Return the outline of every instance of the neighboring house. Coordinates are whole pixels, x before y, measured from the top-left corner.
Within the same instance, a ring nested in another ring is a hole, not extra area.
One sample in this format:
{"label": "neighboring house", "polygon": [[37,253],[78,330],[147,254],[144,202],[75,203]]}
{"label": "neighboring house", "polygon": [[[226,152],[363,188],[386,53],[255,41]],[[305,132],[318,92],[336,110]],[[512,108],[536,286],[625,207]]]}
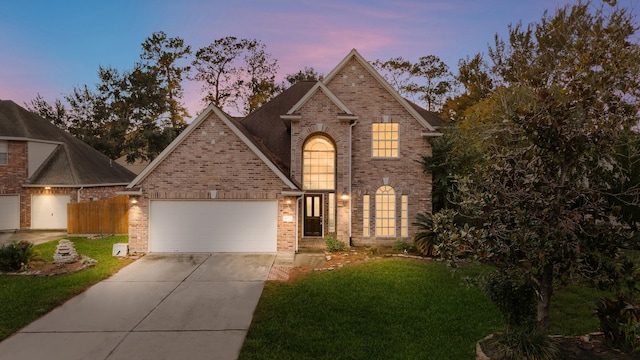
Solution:
{"label": "neighboring house", "polygon": [[123,190],[135,175],[88,145],[60,129],[48,121],[8,100],[0,100],[0,230],[31,229],[67,229],[67,203],[114,197],[117,190]]}
{"label": "neighboring house", "polygon": [[431,210],[431,179],[418,160],[432,152],[427,138],[442,135],[436,130],[443,120],[403,98],[354,50],[320,82],[299,82],[243,119],[232,118],[215,106],[210,106],[129,184],[127,192],[134,200],[129,212],[129,245],[132,252],[292,252],[304,247],[324,246],[324,236],[334,236],[351,245],[391,245],[398,240],[411,241],[416,229],[412,224],[417,213]]}
{"label": "neighboring house", "polygon": [[132,163],[127,162],[126,156],[120,156],[122,157],[115,159],[116,162],[132,172],[136,175],[140,174],[149,163],[149,161],[137,159]]}

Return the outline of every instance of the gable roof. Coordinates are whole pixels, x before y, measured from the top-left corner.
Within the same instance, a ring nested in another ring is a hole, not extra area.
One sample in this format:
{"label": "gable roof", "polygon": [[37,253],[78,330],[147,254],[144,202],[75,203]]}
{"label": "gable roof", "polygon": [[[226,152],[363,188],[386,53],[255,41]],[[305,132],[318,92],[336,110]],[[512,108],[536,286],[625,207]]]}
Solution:
{"label": "gable roof", "polygon": [[435,136],[440,135],[437,131],[435,127],[431,124],[405,99],[376,71],[371,64],[364,59],[355,49],[352,49],[350,53],[322,80],[323,84],[328,84],[347,64],[352,59],[354,59],[360,63],[377,81],[381,85],[417,120],[420,124],[435,135]]}
{"label": "gable roof", "polygon": [[24,186],[31,186],[40,187],[47,186],[70,187],[124,185],[130,182],[136,175],[85,143],[60,129],[49,121],[23,108],[10,100],[0,100],[0,140],[32,141],[58,145],[40,167],[25,182]]}
{"label": "gable roof", "polygon": [[131,189],[135,187],[142,181],[181,143],[194,131],[199,127],[199,125],[213,113],[255,154],[291,189],[298,190],[298,186],[291,181],[270,158],[265,152],[265,148],[259,144],[253,142],[241,124],[237,120],[227,116],[221,109],[211,104],[183,131],[134,179],[128,184],[127,188]]}
{"label": "gable roof", "polygon": [[329,90],[325,84],[321,82],[317,82],[287,113],[287,115],[291,115],[297,112],[313,95],[319,91],[323,92],[338,108],[342,110],[343,114],[350,115],[354,115],[343,102],[334,94]]}
{"label": "gable roof", "polygon": [[317,82],[313,81],[302,81],[296,83],[268,102],[260,107],[239,122],[251,136],[252,140],[256,143],[262,146],[273,161],[285,174],[289,174],[290,167],[291,147],[291,138],[287,124],[279,117],[287,113],[300,99],[304,97]]}

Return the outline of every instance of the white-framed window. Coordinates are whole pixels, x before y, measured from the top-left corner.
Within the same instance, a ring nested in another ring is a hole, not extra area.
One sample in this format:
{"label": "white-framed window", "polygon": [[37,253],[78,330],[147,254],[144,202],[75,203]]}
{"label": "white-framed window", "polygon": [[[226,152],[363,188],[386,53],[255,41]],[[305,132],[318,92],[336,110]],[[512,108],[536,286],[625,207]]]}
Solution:
{"label": "white-framed window", "polygon": [[363,195],[362,201],[363,207],[363,237],[370,237],[370,195]]}
{"label": "white-framed window", "polygon": [[408,237],[408,195],[401,195],[401,225],[400,227],[401,237],[405,238]]}
{"label": "white-framed window", "polygon": [[336,232],[336,226],[335,197],[335,193],[329,193],[328,196],[328,232],[332,233]]}
{"label": "white-framed window", "polygon": [[395,218],[396,214],[396,198],[394,189],[390,186],[384,185],[377,189],[375,197],[375,235],[381,237],[394,237],[396,233],[396,222]]}
{"label": "white-framed window", "polygon": [[377,158],[397,158],[399,155],[399,138],[398,123],[372,123],[372,157]]}
{"label": "white-framed window", "polygon": [[306,190],[335,190],[335,157],[336,153],[335,148],[331,140],[324,136],[320,135],[314,136],[305,143],[303,149],[303,188]]}
{"label": "white-framed window", "polygon": [[7,165],[8,163],[8,141],[2,140],[0,140],[0,165]]}

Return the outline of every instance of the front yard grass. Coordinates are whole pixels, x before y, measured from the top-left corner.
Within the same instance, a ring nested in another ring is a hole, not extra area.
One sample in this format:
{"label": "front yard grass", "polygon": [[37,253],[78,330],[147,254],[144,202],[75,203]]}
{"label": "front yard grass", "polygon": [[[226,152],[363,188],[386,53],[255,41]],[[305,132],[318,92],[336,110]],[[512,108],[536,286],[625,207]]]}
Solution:
{"label": "front yard grass", "polygon": [[[115,236],[102,239],[94,240],[83,238],[70,238],[75,245],[78,254],[90,257],[98,261],[96,266],[71,274],[44,277],[15,275],[0,275],[0,341],[4,339],[74,296],[82,292],[92,285],[108,277],[132,261],[127,259],[121,259],[111,256],[113,243],[128,242],[128,236]],[[46,261],[53,262],[53,254],[57,245],[58,240],[34,246]]]}
{"label": "front yard grass", "polygon": [[[479,288],[467,285],[463,277],[472,277],[491,270],[488,266],[477,265],[464,266],[453,272],[445,263],[399,259],[377,261],[348,267],[331,272],[313,272],[290,282],[267,282],[240,355],[241,360],[262,359],[475,359],[475,342],[492,333],[503,329],[500,314]],[[552,302],[550,334],[581,335],[598,331],[598,319],[593,315],[594,299],[607,294],[587,287],[573,285],[557,291]]]}
{"label": "front yard grass", "polygon": [[479,289],[465,285],[462,276],[487,270],[489,268],[477,266],[465,267],[455,274],[443,263],[401,259],[391,259],[352,266],[331,272],[314,272],[293,281],[283,283],[267,282],[239,359],[472,359],[476,341],[501,328],[500,314]]}

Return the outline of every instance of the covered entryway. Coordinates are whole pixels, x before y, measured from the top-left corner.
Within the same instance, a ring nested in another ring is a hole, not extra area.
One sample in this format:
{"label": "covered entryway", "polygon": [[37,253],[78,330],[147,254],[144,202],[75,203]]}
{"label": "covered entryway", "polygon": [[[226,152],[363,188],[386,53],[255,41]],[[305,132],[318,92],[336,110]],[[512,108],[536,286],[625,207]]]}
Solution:
{"label": "covered entryway", "polygon": [[15,230],[20,228],[20,199],[19,195],[0,195],[0,214],[2,214],[0,217],[0,230]]}
{"label": "covered entryway", "polygon": [[254,200],[241,201],[207,200],[152,200],[150,204],[149,224],[150,252],[239,252],[268,253],[277,251],[277,224],[278,216],[277,201],[273,200],[258,201]]}
{"label": "covered entryway", "polygon": [[70,195],[57,195],[46,194],[42,195],[32,195],[31,220],[31,229],[67,229],[67,205],[70,201]]}

